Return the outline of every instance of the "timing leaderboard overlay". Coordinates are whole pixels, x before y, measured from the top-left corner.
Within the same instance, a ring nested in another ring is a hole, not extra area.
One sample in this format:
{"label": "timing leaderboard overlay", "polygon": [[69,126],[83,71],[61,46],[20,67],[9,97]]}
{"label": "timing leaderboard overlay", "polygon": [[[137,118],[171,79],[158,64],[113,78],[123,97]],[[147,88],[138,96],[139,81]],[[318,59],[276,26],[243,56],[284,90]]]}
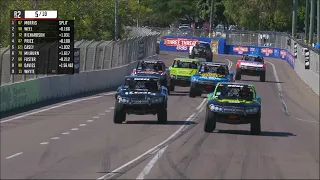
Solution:
{"label": "timing leaderboard overlay", "polygon": [[11,13],[11,43],[10,48],[11,70],[11,74],[74,74],[74,20],[58,20],[56,10],[13,10]]}

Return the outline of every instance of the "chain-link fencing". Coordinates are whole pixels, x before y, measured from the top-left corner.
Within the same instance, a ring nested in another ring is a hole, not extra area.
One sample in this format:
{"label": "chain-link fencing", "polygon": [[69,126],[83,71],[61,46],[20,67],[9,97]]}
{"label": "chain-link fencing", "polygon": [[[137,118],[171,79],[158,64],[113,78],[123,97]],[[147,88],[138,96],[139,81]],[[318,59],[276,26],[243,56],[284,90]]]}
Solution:
{"label": "chain-link fencing", "polygon": [[294,56],[294,49],[295,43],[297,47],[298,56],[297,60],[301,61],[304,65],[304,57],[303,49],[305,48],[309,49],[310,55],[310,69],[315,73],[319,74],[319,68],[320,50],[312,47],[308,45],[301,40],[294,39],[289,35],[284,33],[276,32],[265,32],[259,31],[261,32],[243,31],[227,31],[226,34],[227,45],[231,45],[252,46],[263,46],[277,48],[285,49],[289,51]]}
{"label": "chain-link fencing", "polygon": [[[134,37],[122,40],[114,41],[101,41],[87,40],[75,41],[74,46],[76,48],[80,48],[80,72],[97,70],[108,69],[125,65],[143,58],[156,54],[156,46],[158,34],[148,35],[146,37],[145,33],[144,36]],[[10,74],[10,48],[0,48],[0,85],[4,85],[28,80],[42,77],[47,76],[51,76],[46,74],[30,75],[14,75]],[[49,62],[53,62],[55,57],[57,57],[57,52],[55,52],[57,48],[50,44],[48,44],[41,47],[42,50],[38,58],[42,61]]]}

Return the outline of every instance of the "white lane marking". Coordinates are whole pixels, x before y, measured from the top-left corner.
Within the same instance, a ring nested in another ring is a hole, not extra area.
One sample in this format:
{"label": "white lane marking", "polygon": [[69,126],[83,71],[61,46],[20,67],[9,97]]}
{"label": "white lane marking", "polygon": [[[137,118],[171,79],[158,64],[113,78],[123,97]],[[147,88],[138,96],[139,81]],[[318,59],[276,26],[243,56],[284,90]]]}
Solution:
{"label": "white lane marking", "polygon": [[70,134],[70,132],[69,132],[65,132],[61,134],[66,135]]}
{"label": "white lane marking", "polygon": [[101,114],[98,114],[102,116],[107,114],[103,113],[100,113]]}
{"label": "white lane marking", "polygon": [[167,148],[168,146],[167,144],[165,147],[158,151],[158,152],[147,165],[139,175],[136,179],[144,179],[147,174],[148,176],[148,174],[151,170],[152,168],[161,157]]}
{"label": "white lane marking", "polygon": [[81,125],[78,125],[82,127],[88,125],[86,124],[79,124]]}
{"label": "white lane marking", "polygon": [[307,122],[309,122],[319,124],[319,122],[318,121],[308,120],[303,119],[290,116],[296,120]]}
{"label": "white lane marking", "polygon": [[92,118],[98,119],[99,117],[100,116],[95,116]]}
{"label": "white lane marking", "polygon": [[[95,96],[93,97],[84,98],[72,101],[65,103],[60,104],[58,105],[47,108],[37,111],[29,113],[15,117],[5,120],[1,121],[0,122],[1,123],[9,122],[15,120],[25,117],[36,114],[47,111],[61,107],[75,103],[83,101],[90,100],[102,97],[104,96]],[[112,92],[103,94],[104,95],[111,95],[115,94],[115,92]]]}
{"label": "white lane marking", "polygon": [[107,110],[104,112],[111,112],[111,110]]}
{"label": "white lane marking", "polygon": [[[203,110],[206,106],[202,106],[199,110],[198,108],[197,111],[202,112]],[[185,126],[182,130],[182,132],[186,131],[189,126]],[[196,118],[195,116],[194,118]]]}
{"label": "white lane marking", "polygon": [[[277,84],[278,92],[281,104],[283,105],[283,110],[285,114],[289,116],[289,114],[288,109],[283,96],[281,84],[279,83],[275,83]],[[276,80],[276,82],[280,82],[278,77],[276,69],[274,64],[268,61],[265,62],[269,63],[272,67],[274,76]]]}
{"label": "white lane marking", "polygon": [[85,122],[93,122],[95,120],[88,120]]}
{"label": "white lane marking", "polygon": [[55,140],[60,139],[60,137],[53,137],[50,139]]}
{"label": "white lane marking", "polygon": [[228,66],[230,70],[231,68],[233,64],[234,63],[230,60],[228,59],[224,59],[228,61]]}
{"label": "white lane marking", "polygon": [[78,130],[78,128],[73,128],[70,130],[74,131]]}
{"label": "white lane marking", "polygon": [[115,108],[113,107],[108,108],[111,109],[111,110]]}
{"label": "white lane marking", "polygon": [[[299,118],[294,117],[289,114],[287,106],[284,99],[283,94],[282,87],[280,83],[275,83],[277,84],[278,92],[279,90],[278,94],[279,92],[280,102],[281,102],[283,106],[283,110],[285,114],[292,118],[296,120],[307,122],[315,123],[319,124],[319,122],[311,120],[307,120]],[[276,69],[274,64],[268,61],[265,62],[269,63],[272,66],[273,70],[274,76],[277,82],[280,82],[279,77],[278,77]]]}
{"label": "white lane marking", "polygon": [[19,152],[19,153],[14,154],[5,158],[6,159],[11,159],[12,158],[23,154],[23,152]]}
{"label": "white lane marking", "polygon": [[49,144],[49,142],[42,142],[39,144],[44,145]]}
{"label": "white lane marking", "polygon": [[111,172],[104,175],[99,178],[98,179],[98,180],[111,178],[113,176],[119,173],[116,172],[120,172],[123,169],[144,157],[145,156],[149,154],[152,154],[158,151],[161,147],[167,143],[182,131],[185,127],[186,126],[190,126],[187,124],[186,123],[190,121],[190,122],[194,121],[195,117],[202,111],[199,111],[201,108],[205,103],[207,99],[206,97],[202,102],[197,108],[197,111],[193,113],[193,114],[189,116],[189,118],[185,120],[185,124],[181,126],[180,127],[180,128],[169,137],[165,140],[152,148],[148,150],[144,153],[134,159],[119,167]]}

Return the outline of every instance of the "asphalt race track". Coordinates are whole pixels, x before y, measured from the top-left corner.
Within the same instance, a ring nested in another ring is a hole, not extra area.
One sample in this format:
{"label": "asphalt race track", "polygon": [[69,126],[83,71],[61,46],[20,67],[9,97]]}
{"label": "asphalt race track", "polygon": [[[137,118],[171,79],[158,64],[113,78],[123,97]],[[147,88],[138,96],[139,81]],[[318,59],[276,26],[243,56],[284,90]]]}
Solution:
{"label": "asphalt race track", "polygon": [[[276,59],[267,59],[267,73],[266,82],[260,82],[258,77],[243,76],[242,81],[254,84],[259,94],[262,98],[262,135],[258,136],[249,135],[249,125],[235,125],[217,124],[217,129],[212,133],[203,133],[204,115],[203,107],[205,96],[192,99],[188,97],[188,88],[176,88],[177,92],[169,97],[168,108],[168,125],[156,125],[156,116],[139,116],[129,115],[125,124],[113,124],[113,115],[114,97],[112,93],[99,94],[74,103],[64,104],[72,101],[64,102],[30,111],[32,112],[43,111],[29,115],[28,112],[1,119],[1,179],[60,179],[64,178],[85,179],[109,178],[128,179],[152,179],[156,178],[167,179],[199,179],[203,178],[212,179],[246,179],[250,178],[277,179],[319,179],[319,97],[304,84],[286,62]],[[156,57],[165,60],[168,65],[174,57],[187,56],[187,53],[164,52]],[[235,71],[236,56],[214,56],[215,61],[232,63],[232,71]],[[273,69],[273,65],[276,70],[276,77]]]}

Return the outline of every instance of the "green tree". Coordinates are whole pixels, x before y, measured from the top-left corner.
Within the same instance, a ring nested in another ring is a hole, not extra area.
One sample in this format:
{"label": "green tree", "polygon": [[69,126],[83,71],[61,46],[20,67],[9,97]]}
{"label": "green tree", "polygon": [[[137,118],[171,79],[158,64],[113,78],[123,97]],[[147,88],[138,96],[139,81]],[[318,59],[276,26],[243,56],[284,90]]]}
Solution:
{"label": "green tree", "polygon": [[[84,0],[50,0],[50,4],[47,0],[38,0],[38,5],[37,9],[41,9],[58,10],[58,18],[62,20],[75,20],[75,38],[79,40],[81,39],[98,40],[111,40],[114,36],[114,0],[96,0],[92,1]],[[142,22],[147,21],[148,13],[152,12],[150,8],[142,5],[138,6],[136,1],[119,0],[119,38],[126,38],[125,32],[123,27],[126,25],[133,25],[137,16],[137,12],[139,11]],[[0,29],[1,34],[0,43],[3,47],[9,45],[9,38],[10,26],[9,22],[10,16],[10,10],[34,9],[35,0],[14,0],[8,1],[2,0],[0,5],[1,13],[0,20],[1,24]]]}

